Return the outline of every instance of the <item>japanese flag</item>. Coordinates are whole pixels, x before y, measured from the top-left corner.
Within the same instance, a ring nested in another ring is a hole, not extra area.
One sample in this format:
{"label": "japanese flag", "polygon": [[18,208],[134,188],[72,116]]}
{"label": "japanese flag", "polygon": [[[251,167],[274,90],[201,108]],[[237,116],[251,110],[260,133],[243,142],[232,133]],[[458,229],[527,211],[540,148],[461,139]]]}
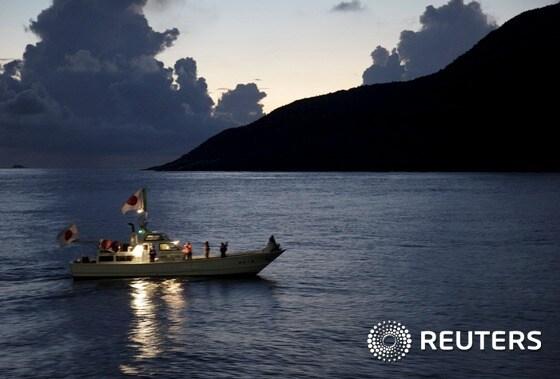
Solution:
{"label": "japanese flag", "polygon": [[69,244],[78,239],[79,235],[79,233],[76,225],[75,224],[71,224],[70,226],[59,233],[57,237],[58,241],[61,246],[65,246]]}
{"label": "japanese flag", "polygon": [[128,212],[132,211],[136,211],[141,214],[144,210],[145,201],[144,200],[144,188],[137,190],[133,195],[131,195],[128,199],[123,205],[121,209],[122,214],[126,214]]}

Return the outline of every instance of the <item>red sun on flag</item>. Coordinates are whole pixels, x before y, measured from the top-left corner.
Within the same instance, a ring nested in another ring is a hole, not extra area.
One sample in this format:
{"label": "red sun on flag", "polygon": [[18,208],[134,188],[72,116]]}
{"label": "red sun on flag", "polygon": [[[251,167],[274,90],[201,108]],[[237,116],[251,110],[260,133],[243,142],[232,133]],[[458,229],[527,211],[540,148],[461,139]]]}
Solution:
{"label": "red sun on flag", "polygon": [[64,236],[65,241],[68,241],[73,237],[74,233],[73,234],[72,230],[69,229],[65,231]]}
{"label": "red sun on flag", "polygon": [[77,228],[75,224],[72,224],[60,232],[57,236],[58,241],[61,246],[64,246],[69,244],[77,240],[78,238],[79,233]]}
{"label": "red sun on flag", "polygon": [[141,214],[145,209],[144,189],[141,188],[130,196],[122,206],[120,211],[124,214],[131,211],[136,211]]}

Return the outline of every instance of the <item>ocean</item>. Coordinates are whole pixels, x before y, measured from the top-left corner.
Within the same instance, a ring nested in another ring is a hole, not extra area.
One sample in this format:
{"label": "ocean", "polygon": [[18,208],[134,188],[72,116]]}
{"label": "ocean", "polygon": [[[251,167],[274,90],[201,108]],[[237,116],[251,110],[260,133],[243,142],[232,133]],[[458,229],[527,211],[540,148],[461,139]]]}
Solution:
{"label": "ocean", "polygon": [[[560,370],[560,174],[454,173],[221,173],[195,172],[175,173],[117,170],[10,170],[0,170],[0,378],[270,378],[522,378],[557,377]],[[208,239],[215,250],[221,241],[229,241],[230,252],[263,247],[272,233],[287,251],[255,278],[198,280],[176,278],[72,281],[67,264],[77,257],[95,253],[94,245],[85,243],[60,249],[55,235],[71,222],[77,225],[84,241],[105,238],[126,240],[134,216],[120,214],[121,204],[139,187],[147,187],[150,226],[180,240],[193,242],[195,255],[202,254],[202,242]],[[420,350],[421,331],[541,331],[542,347],[537,351],[497,351],[475,347],[468,351]],[[373,326],[385,320],[397,320],[409,330],[413,341],[407,355],[395,364],[379,361],[368,349],[367,337]]]}

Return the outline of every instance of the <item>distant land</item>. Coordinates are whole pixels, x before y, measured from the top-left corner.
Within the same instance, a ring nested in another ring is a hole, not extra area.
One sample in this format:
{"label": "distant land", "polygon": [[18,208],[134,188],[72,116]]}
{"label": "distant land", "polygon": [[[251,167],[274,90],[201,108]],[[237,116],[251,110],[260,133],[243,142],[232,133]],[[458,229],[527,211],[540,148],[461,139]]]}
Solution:
{"label": "distant land", "polygon": [[249,125],[223,131],[175,161],[153,168],[158,170],[314,171],[560,171],[560,150],[557,136],[559,107],[560,73],[558,62],[560,47],[560,3],[523,13],[489,34],[474,47],[438,73],[411,81],[365,86],[297,101],[278,109]]}

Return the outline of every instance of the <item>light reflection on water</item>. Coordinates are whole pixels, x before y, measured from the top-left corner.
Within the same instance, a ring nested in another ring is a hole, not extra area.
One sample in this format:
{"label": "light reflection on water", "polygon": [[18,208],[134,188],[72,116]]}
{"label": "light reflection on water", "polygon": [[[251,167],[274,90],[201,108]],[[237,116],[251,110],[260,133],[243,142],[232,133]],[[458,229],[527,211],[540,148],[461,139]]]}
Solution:
{"label": "light reflection on water", "polygon": [[[146,360],[156,358],[166,350],[167,340],[176,342],[186,320],[183,314],[188,301],[184,298],[183,283],[177,279],[169,279],[162,281],[154,281],[147,279],[139,279],[130,283],[131,297],[130,306],[133,316],[128,334],[129,347],[135,351],[132,364],[121,364],[120,368],[122,373],[135,376],[141,372],[140,368],[134,366],[134,362],[138,363]],[[165,320],[160,320],[159,315],[165,315]]]}
{"label": "light reflection on water", "polygon": [[166,336],[171,342],[178,343],[179,341],[179,335],[184,328],[187,320],[186,318],[185,311],[187,304],[186,298],[184,294],[183,286],[184,284],[178,279],[167,279],[160,285],[163,290],[162,299],[164,300],[167,310],[167,323]]}
{"label": "light reflection on water", "polygon": [[138,349],[137,359],[153,358],[161,353],[161,341],[153,297],[158,286],[158,284],[147,281],[131,282],[132,291],[131,308],[135,317],[129,333],[129,337],[132,345]]}

